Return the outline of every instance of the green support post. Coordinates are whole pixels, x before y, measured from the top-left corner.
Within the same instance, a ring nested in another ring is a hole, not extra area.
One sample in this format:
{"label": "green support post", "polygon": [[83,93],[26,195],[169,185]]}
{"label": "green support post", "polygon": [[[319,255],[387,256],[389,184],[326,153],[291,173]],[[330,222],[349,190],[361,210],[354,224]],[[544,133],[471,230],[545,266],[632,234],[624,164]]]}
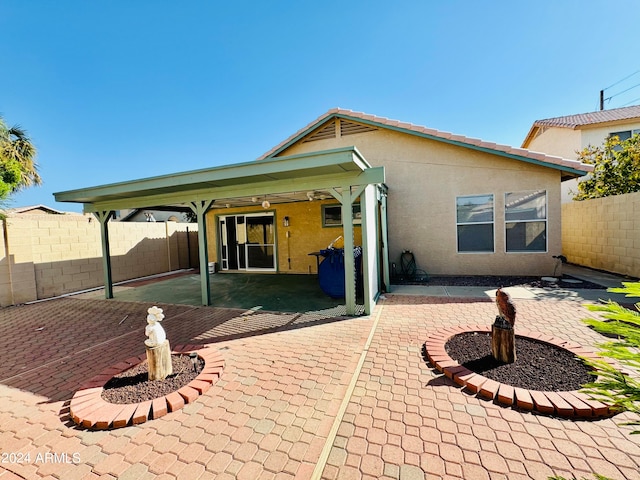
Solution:
{"label": "green support post", "polygon": [[211,305],[210,280],[208,270],[208,245],[207,238],[206,213],[214,202],[213,200],[205,200],[203,201],[191,202],[189,206],[196,215],[198,224],[198,235],[199,261],[201,285],[201,292],[202,304],[206,306]]}
{"label": "green support post", "polygon": [[109,241],[108,226],[108,222],[114,215],[114,211],[101,211],[93,213],[100,223],[101,227],[101,242],[102,246],[103,268],[105,291],[105,299],[111,299],[114,297],[113,292],[113,285]]}
{"label": "green support post", "polygon": [[332,195],[340,201],[343,226],[344,248],[345,282],[345,303],[347,315],[355,315],[356,311],[356,286],[355,267],[354,244],[353,206],[354,200],[363,192],[366,185],[362,185],[354,187],[347,185],[341,188],[341,192],[338,192],[335,188],[331,190]]}

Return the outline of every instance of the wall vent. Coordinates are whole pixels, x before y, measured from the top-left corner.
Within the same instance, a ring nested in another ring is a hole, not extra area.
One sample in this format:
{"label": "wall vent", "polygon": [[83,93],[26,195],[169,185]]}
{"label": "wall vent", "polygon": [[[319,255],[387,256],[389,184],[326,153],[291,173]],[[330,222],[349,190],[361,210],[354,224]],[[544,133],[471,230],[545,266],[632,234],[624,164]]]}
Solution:
{"label": "wall vent", "polygon": [[349,121],[342,119],[340,123],[340,132],[342,136],[361,133],[374,131],[378,128],[370,126]]}
{"label": "wall vent", "polygon": [[327,139],[331,138],[335,138],[335,121],[333,121],[320,127],[313,132],[302,141],[304,142],[308,142]]}

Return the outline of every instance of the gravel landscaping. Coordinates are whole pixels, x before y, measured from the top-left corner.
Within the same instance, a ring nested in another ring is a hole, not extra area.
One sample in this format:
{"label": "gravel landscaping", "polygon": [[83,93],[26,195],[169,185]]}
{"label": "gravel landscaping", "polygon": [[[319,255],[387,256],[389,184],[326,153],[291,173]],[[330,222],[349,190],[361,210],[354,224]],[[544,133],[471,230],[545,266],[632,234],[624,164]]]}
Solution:
{"label": "gravel landscaping", "polygon": [[[191,359],[186,355],[172,355],[172,362],[173,374],[162,380],[148,381],[148,369],[146,361],[124,372],[113,377],[103,388],[102,398],[110,403],[119,404],[126,404],[137,403],[158,398],[178,390],[193,380],[199,374],[195,372]],[[204,368],[204,361],[198,357],[198,373]]]}
{"label": "gravel landscaping", "polygon": [[485,377],[505,384],[530,390],[551,391],[572,391],[579,390],[584,384],[593,380],[590,374],[590,369],[572,353],[568,351],[549,344],[516,335],[516,361],[511,364],[505,364],[495,360],[491,354],[491,337],[489,333],[468,332],[453,336],[444,346],[449,356],[468,369]]}

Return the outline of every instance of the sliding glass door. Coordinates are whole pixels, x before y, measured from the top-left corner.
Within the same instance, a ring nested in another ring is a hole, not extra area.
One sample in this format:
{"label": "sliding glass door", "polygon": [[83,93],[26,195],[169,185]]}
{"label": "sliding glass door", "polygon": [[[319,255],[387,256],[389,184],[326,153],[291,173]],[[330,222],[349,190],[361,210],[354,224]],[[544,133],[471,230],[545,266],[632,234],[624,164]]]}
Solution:
{"label": "sliding glass door", "polygon": [[221,256],[221,270],[276,271],[274,216],[273,213],[219,216]]}

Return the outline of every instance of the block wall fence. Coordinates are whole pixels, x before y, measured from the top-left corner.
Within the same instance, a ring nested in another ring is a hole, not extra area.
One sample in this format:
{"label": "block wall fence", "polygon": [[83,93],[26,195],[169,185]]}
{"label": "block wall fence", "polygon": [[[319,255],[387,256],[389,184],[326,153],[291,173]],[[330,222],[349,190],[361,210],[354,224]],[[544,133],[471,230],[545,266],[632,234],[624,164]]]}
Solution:
{"label": "block wall fence", "polygon": [[588,267],[640,278],[640,192],[562,204],[562,249],[569,262]]}
{"label": "block wall fence", "polygon": [[[94,217],[77,215],[22,215],[9,217],[0,223],[2,230],[0,234],[0,306],[8,306],[47,298],[104,285],[100,224]],[[109,228],[112,274],[115,282],[186,268],[198,266],[198,253],[197,224],[168,222],[164,223],[111,222]]]}

